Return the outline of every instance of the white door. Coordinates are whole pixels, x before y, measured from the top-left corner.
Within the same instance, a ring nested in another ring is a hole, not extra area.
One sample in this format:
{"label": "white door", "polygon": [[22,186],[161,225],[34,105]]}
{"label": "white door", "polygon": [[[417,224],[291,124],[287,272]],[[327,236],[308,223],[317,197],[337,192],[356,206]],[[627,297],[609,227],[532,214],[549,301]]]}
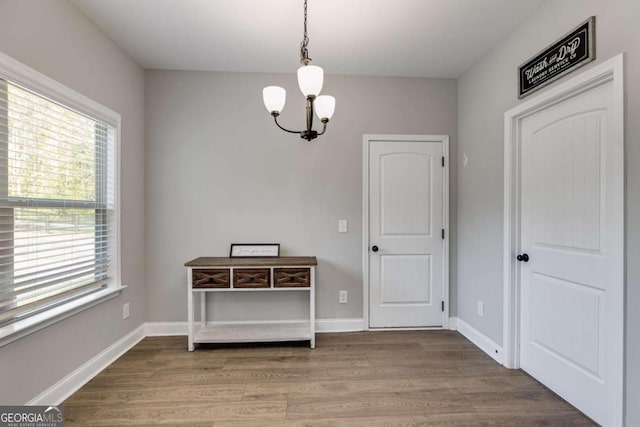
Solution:
{"label": "white door", "polygon": [[522,152],[521,213],[521,256],[526,253],[529,262],[520,261],[521,302],[520,367],[526,371],[597,422],[608,426],[615,411],[615,391],[616,347],[614,338],[620,313],[617,304],[617,290],[621,285],[622,177],[620,160],[615,142],[615,112],[613,98],[613,82],[609,82],[524,118],[521,123]]}
{"label": "white door", "polygon": [[444,252],[443,247],[443,141],[404,140],[400,138],[369,140],[369,327],[422,327],[443,325]]}

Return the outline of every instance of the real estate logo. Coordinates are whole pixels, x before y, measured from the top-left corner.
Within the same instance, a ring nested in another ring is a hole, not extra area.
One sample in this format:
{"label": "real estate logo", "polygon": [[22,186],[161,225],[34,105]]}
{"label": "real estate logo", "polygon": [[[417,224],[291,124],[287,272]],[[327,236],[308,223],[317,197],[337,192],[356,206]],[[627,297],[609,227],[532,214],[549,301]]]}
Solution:
{"label": "real estate logo", "polygon": [[61,406],[0,406],[0,427],[60,427],[64,426],[64,408]]}

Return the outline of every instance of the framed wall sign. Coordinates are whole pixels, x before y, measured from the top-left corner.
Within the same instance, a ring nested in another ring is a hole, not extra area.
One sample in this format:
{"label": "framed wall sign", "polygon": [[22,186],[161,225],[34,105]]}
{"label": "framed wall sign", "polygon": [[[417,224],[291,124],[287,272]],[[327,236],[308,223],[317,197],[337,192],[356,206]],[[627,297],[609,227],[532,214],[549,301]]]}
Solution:
{"label": "framed wall sign", "polygon": [[592,16],[573,30],[523,64],[519,68],[519,98],[522,98],[554,81],[579,67],[584,65],[594,60],[596,56],[595,47],[595,16]]}
{"label": "framed wall sign", "polygon": [[255,243],[253,244],[231,244],[230,255],[231,258],[244,258],[267,257],[279,257],[280,244],[274,244]]}

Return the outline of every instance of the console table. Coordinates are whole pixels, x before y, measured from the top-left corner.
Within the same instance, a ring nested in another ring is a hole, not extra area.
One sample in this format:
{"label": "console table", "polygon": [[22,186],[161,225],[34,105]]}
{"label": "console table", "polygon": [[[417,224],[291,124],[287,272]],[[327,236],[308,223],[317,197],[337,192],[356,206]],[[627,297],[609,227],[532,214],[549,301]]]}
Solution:
{"label": "console table", "polygon": [[[199,257],[184,264],[187,269],[188,301],[188,350],[193,351],[196,343],[262,342],[278,341],[310,341],[310,348],[315,348],[315,269],[317,265],[317,257],[228,258],[224,257]],[[309,321],[299,322],[253,323],[207,324],[206,317],[207,296],[220,292],[309,292]],[[197,323],[194,319],[194,297],[197,293],[200,297],[200,319]]]}

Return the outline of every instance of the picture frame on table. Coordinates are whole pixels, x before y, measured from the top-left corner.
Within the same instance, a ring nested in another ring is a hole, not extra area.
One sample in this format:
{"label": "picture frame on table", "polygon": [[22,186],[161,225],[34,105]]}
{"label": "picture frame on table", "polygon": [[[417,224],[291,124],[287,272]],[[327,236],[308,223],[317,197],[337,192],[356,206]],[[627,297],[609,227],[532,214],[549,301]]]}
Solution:
{"label": "picture frame on table", "polygon": [[232,243],[230,249],[230,258],[254,258],[271,257],[275,258],[280,256],[280,243]]}

